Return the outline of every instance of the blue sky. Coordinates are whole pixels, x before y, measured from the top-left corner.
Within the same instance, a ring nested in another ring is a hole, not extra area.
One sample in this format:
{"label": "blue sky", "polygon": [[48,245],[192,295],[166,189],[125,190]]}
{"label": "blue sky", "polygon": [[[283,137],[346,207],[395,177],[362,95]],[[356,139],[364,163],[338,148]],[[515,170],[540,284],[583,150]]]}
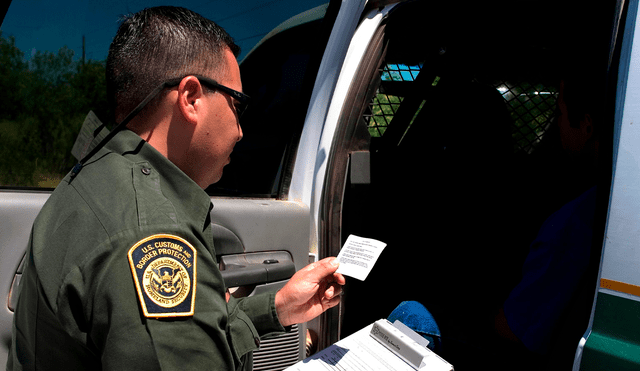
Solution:
{"label": "blue sky", "polygon": [[105,60],[109,45],[117,29],[119,16],[138,11],[146,7],[161,5],[177,5],[193,10],[221,25],[231,34],[242,49],[240,59],[265,35],[276,26],[290,17],[328,1],[316,0],[185,0],[178,1],[133,0],[13,0],[1,27],[3,38],[11,35],[15,36],[16,44],[25,54],[27,60],[35,50],[56,52],[65,45],[75,51],[75,58],[80,60],[82,51],[82,36],[85,35],[86,59]]}

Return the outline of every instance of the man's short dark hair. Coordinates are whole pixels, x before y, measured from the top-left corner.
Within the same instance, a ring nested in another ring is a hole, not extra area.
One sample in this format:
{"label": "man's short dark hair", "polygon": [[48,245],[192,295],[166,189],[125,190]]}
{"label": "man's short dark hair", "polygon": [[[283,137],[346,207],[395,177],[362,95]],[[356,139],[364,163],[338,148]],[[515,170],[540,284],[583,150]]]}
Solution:
{"label": "man's short dark hair", "polygon": [[118,123],[130,112],[157,86],[168,79],[193,74],[210,75],[212,70],[224,74],[224,51],[228,48],[237,56],[240,49],[225,30],[215,23],[190,10],[180,7],[162,6],[160,7],[148,8],[124,18],[110,47],[107,62],[106,74],[107,82],[107,93],[115,112],[115,118]]}

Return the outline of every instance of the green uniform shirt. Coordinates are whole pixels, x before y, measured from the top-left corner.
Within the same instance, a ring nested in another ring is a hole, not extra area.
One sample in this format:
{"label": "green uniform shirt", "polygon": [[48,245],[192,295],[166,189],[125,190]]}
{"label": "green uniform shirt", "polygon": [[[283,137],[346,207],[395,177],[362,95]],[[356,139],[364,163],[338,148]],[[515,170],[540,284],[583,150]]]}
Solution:
{"label": "green uniform shirt", "polygon": [[56,369],[217,370],[251,369],[251,351],[257,347],[260,335],[285,331],[276,316],[274,293],[225,302],[225,286],[218,268],[213,243],[209,215],[211,204],[209,196],[172,163],[134,133],[126,130],[114,136],[111,142],[90,160],[71,182],[68,175],[49,198],[34,223],[14,319],[13,340],[7,369]]}

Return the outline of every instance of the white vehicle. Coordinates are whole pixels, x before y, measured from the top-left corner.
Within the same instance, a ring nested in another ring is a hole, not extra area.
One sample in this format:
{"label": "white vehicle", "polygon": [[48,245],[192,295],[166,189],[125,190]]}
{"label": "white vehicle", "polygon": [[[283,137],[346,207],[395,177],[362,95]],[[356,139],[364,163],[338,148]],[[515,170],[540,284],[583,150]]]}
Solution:
{"label": "white vehicle", "polygon": [[[403,300],[418,300],[431,310],[442,330],[442,356],[459,371],[481,367],[560,370],[633,369],[640,367],[640,179],[638,134],[640,118],[640,63],[634,40],[639,1],[615,1],[599,5],[566,1],[466,2],[341,0],[315,7],[280,24],[249,52],[240,64],[244,90],[253,100],[242,120],[244,134],[221,181],[208,189],[214,205],[211,215],[223,275],[238,296],[280,288],[291,274],[313,260],[336,255],[349,234],[383,240],[388,246],[365,282],[348,280],[342,305],[286,335],[264,341],[254,356],[255,370],[280,370],[389,314]],[[486,331],[492,327],[495,313],[519,281],[529,248],[545,219],[583,191],[554,148],[556,104],[564,71],[559,55],[597,63],[588,80],[594,82],[592,94],[599,114],[598,126],[600,167],[586,173],[598,190],[591,237],[582,270],[567,264],[568,279],[559,278],[547,291],[566,286],[570,288],[552,324],[544,356],[531,353],[521,343],[501,348]],[[18,114],[7,107],[0,110],[0,154],[17,158],[0,164],[0,275],[8,305],[0,311],[0,365],[5,362],[21,262],[32,222],[52,189],[35,187],[37,173],[19,178],[21,164],[33,163],[32,158],[18,160],[20,146],[12,144],[12,138],[42,149],[43,156],[53,156],[54,149],[22,139],[13,128],[25,128],[25,136],[36,136],[48,124],[33,125],[42,116]],[[0,90],[4,101],[20,102],[29,91],[9,88],[14,70],[31,70],[8,56],[12,46],[3,28],[0,61]],[[263,273],[265,260],[276,261],[276,278]],[[2,24],[18,22],[11,4]],[[73,137],[61,156],[66,167]],[[87,111],[73,113],[79,127]],[[100,102],[89,102],[88,108],[101,113]],[[65,78],[49,86],[61,92]]]}

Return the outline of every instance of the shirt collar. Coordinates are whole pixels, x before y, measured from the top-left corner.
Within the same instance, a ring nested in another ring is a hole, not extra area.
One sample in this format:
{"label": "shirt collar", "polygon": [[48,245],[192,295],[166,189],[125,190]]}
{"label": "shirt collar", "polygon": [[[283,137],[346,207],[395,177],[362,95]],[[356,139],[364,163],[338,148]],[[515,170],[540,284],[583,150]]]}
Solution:
{"label": "shirt collar", "polygon": [[206,229],[208,222],[208,217],[211,206],[211,200],[207,193],[174,164],[152,146],[135,133],[129,130],[123,130],[114,136],[105,147],[110,151],[122,155],[133,163],[148,162],[152,171],[157,171],[160,176],[160,187],[164,195],[170,200],[180,202],[180,209],[186,212],[180,217],[189,219]]}

